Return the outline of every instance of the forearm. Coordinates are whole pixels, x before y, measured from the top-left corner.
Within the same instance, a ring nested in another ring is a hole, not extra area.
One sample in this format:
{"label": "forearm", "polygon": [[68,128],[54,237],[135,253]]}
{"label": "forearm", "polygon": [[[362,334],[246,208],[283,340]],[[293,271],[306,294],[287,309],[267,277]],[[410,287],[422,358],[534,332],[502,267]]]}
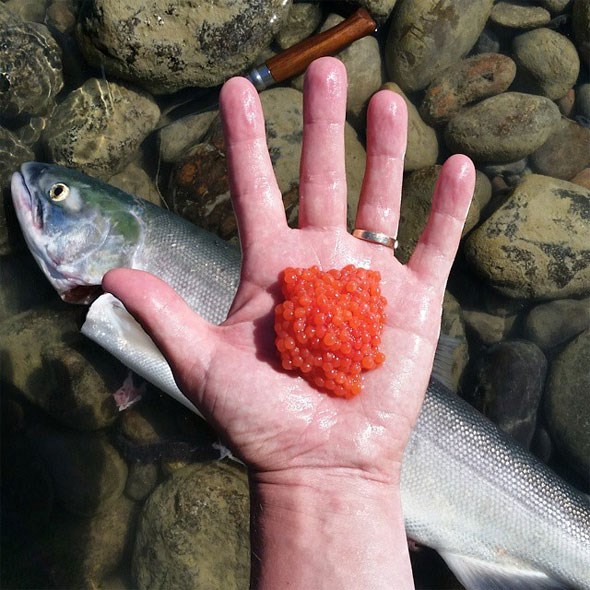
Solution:
{"label": "forearm", "polygon": [[284,588],[319,589],[411,589],[413,585],[398,486],[365,481],[354,482],[340,481],[338,477],[325,476],[321,482],[309,480],[286,486],[278,484],[251,480],[251,510],[252,566],[251,587],[259,590]]}

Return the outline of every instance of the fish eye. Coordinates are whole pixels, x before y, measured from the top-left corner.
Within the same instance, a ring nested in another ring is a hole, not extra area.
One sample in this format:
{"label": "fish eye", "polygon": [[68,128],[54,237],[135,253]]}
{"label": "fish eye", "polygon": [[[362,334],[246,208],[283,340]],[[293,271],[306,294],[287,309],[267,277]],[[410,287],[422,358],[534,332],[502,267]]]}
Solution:
{"label": "fish eye", "polygon": [[62,183],[57,183],[52,185],[49,191],[49,196],[52,201],[57,202],[61,201],[67,198],[70,190],[68,186]]}

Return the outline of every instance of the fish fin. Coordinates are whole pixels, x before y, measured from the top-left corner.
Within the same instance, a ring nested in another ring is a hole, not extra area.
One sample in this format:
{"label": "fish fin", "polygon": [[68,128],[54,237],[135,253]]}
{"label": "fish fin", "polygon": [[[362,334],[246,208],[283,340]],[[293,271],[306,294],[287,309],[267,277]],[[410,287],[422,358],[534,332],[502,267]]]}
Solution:
{"label": "fish fin", "polygon": [[90,307],[81,330],[83,334],[95,342],[110,353],[135,373],[148,381],[202,417],[199,411],[182,393],[177,387],[170,368],[162,354],[141,326],[127,311],[121,302],[109,293],[99,297]]}
{"label": "fish fin", "polygon": [[454,356],[455,351],[462,342],[460,338],[455,337],[444,334],[440,334],[434,358],[432,377],[441,383],[446,387],[452,391],[456,391],[456,386],[452,377],[453,367],[455,361]]}
{"label": "fish fin", "polygon": [[569,587],[537,570],[532,570],[528,565],[508,564],[501,564],[446,552],[439,552],[455,575],[467,590],[540,590],[561,589],[566,590]]}

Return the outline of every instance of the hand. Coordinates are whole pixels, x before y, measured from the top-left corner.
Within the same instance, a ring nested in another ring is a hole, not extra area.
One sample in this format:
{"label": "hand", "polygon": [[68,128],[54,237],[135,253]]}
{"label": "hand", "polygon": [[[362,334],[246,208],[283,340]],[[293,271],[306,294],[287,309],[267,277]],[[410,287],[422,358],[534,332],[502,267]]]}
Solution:
{"label": "hand", "polygon": [[[188,308],[184,301],[160,280],[140,271],[116,270],[107,274],[102,285],[120,299],[147,330],[170,363],[180,389],[221,433],[233,450],[249,466],[252,480],[290,485],[323,478],[329,474],[350,481],[397,485],[404,448],[419,412],[430,375],[439,332],[444,288],[456,251],[474,187],[474,167],[465,156],[453,156],[445,163],[436,188],[430,218],[407,266],[396,261],[390,248],[362,241],[349,234],[346,227],[346,183],[344,167],[344,137],[346,74],[340,61],[325,57],[310,66],[305,82],[304,125],[300,183],[299,229],[289,229],[267,149],[263,116],[257,93],[245,79],[235,77],[224,85],[220,99],[234,207],[238,221],[243,260],[240,286],[228,317],[221,326],[210,325]],[[286,266],[340,268],[348,264],[371,268],[381,272],[383,295],[389,300],[381,347],[387,358],[382,366],[365,374],[363,391],[354,399],[339,399],[318,391],[302,378],[281,369],[274,343],[273,310],[280,297],[279,274]],[[395,236],[398,226],[408,114],[403,99],[389,91],[379,91],[372,99],[368,109],[366,170],[356,218],[356,227]]]}

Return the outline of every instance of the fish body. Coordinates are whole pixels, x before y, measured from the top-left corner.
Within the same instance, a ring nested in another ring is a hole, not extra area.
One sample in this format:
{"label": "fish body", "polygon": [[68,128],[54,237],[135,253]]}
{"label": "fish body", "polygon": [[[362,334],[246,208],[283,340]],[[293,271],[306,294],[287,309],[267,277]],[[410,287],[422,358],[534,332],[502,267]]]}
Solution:
{"label": "fish body", "polygon": [[[437,550],[469,590],[527,588],[575,588],[590,590],[590,502],[479,413],[433,378],[426,393],[425,402],[403,458],[401,488],[403,509],[408,537]],[[84,175],[52,165],[27,163],[13,176],[12,191],[17,214],[32,253],[50,281],[66,300],[71,300],[79,287],[98,285],[106,271],[117,266],[140,268],[159,276],[177,290],[192,308],[212,323],[224,321],[238,285],[240,272],[240,250],[166,211]],[[104,294],[91,306],[83,331],[130,367],[197,413],[197,409],[179,392],[166,361],[150,339],[116,299]],[[54,202],[50,195],[59,183],[67,187],[68,197]],[[73,204],[67,212],[64,201],[73,195]],[[97,229],[86,227],[86,216]],[[89,242],[94,235],[100,241],[94,245]]]}

